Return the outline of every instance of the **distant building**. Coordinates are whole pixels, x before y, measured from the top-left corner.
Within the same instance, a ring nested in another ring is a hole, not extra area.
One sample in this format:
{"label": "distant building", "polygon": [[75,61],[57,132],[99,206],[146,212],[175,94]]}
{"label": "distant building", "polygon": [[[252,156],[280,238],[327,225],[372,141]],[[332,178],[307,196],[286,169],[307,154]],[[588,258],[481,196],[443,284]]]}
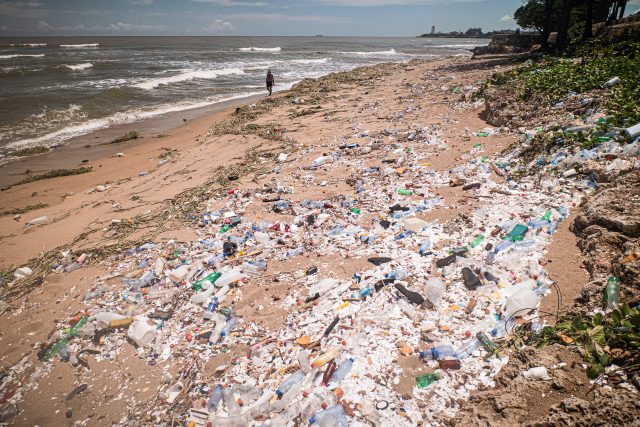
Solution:
{"label": "distant building", "polygon": [[467,37],[479,37],[483,35],[482,28],[470,28],[463,34]]}
{"label": "distant building", "polygon": [[431,33],[429,34],[434,35],[436,31],[436,28],[434,24],[431,28]]}

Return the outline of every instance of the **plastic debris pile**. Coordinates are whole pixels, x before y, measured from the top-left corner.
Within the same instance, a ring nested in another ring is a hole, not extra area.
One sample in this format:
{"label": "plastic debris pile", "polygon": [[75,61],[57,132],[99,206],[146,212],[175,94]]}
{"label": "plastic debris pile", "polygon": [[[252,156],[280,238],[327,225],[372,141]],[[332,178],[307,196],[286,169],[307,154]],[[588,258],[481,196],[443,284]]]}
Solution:
{"label": "plastic debris pile", "polygon": [[[544,254],[559,224],[597,183],[571,169],[582,159],[605,161],[604,168],[616,168],[615,163],[636,161],[638,141],[626,146],[604,144],[590,151],[558,152],[534,162],[549,172],[542,177],[523,176],[512,180],[513,173],[531,166],[520,164],[518,148],[502,157],[486,157],[479,143],[466,153],[459,165],[443,173],[430,167],[429,158],[448,147],[436,127],[415,126],[408,133],[390,129],[375,135],[358,128],[300,169],[291,165],[286,152],[279,156],[272,187],[230,190],[225,196],[209,200],[198,231],[202,239],[188,243],[149,243],[107,260],[112,272],[83,297],[88,309],[63,325],[67,326],[39,353],[43,361],[58,357],[73,364],[80,364],[78,353],[92,341],[99,358],[113,359],[123,346],[135,344],[139,357],[151,365],[188,367],[168,377],[156,397],[136,419],[124,418],[122,424],[146,422],[167,426],[172,418],[188,426],[313,425],[323,426],[436,424],[457,412],[460,402],[481,385],[488,386],[509,358],[496,352],[496,346],[521,318],[535,318],[537,304],[552,284],[546,273]],[[284,327],[274,332],[236,314],[246,289],[265,286],[274,280],[291,282],[292,291],[274,300],[288,314]],[[456,186],[477,204],[470,214],[460,213],[446,224],[433,219],[433,210],[458,209],[437,195],[439,188]],[[305,188],[328,185],[320,176],[338,176],[338,169],[355,172],[345,180],[352,190],[330,199],[295,199]],[[244,355],[210,373],[202,368],[212,357],[241,348]],[[339,278],[322,257],[342,259],[352,278]],[[75,260],[65,253],[58,272],[82,267],[87,255]],[[288,261],[319,258],[315,267],[285,271]],[[368,260],[367,268],[351,268],[350,260]],[[400,363],[401,358],[419,363],[410,370]],[[490,129],[475,134],[489,139],[495,133]],[[277,220],[249,220],[260,215],[281,218]]]}

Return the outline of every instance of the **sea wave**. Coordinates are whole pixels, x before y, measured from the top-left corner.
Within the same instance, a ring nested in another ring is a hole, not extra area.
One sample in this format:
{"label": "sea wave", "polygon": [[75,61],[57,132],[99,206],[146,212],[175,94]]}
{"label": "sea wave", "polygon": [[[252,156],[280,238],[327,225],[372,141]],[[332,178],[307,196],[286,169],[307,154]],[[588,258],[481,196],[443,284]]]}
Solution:
{"label": "sea wave", "polygon": [[[25,139],[7,144],[5,147],[9,152],[26,148],[41,146],[46,147],[51,147],[56,146],[74,137],[88,134],[95,131],[113,126],[135,122],[146,119],[165,114],[198,108],[233,100],[261,94],[263,92],[244,92],[229,97],[199,101],[176,103],[162,105],[150,110],[140,109],[117,113],[111,115],[107,117],[72,123],[61,129],[33,138]],[[79,112],[78,106],[70,106],[68,113],[74,113]]]}
{"label": "sea wave", "polygon": [[12,54],[8,55],[0,55],[0,59],[10,59],[20,57],[43,57],[46,55],[42,54]]}
{"label": "sea wave", "polygon": [[161,85],[166,85],[197,79],[214,79],[220,76],[233,75],[241,75],[245,72],[239,68],[225,68],[218,70],[184,70],[179,74],[173,76],[156,78],[150,79],[137,84],[132,85],[132,87],[148,90],[154,89]]}
{"label": "sea wave", "polygon": [[251,47],[247,47],[245,48],[239,48],[239,51],[246,52],[279,52],[283,49],[280,47],[269,48]]}
{"label": "sea wave", "polygon": [[69,69],[73,71],[80,71],[89,69],[93,67],[93,63],[83,63],[74,65],[64,64],[60,67],[64,67]]}
{"label": "sea wave", "polygon": [[391,50],[384,51],[380,51],[362,52],[359,51],[351,52],[340,51],[336,53],[346,55],[369,56],[389,56],[404,55],[403,53],[399,53],[394,49],[389,49]]}
{"label": "sea wave", "polygon": [[326,63],[330,61],[330,58],[320,58],[318,59],[304,59],[292,60],[291,62],[299,64],[319,64]]}
{"label": "sea wave", "polygon": [[42,47],[47,46],[47,43],[13,43],[8,45],[11,47]]}
{"label": "sea wave", "polygon": [[91,43],[87,44],[61,44],[60,47],[63,48],[83,48],[98,47],[99,45],[99,43]]}

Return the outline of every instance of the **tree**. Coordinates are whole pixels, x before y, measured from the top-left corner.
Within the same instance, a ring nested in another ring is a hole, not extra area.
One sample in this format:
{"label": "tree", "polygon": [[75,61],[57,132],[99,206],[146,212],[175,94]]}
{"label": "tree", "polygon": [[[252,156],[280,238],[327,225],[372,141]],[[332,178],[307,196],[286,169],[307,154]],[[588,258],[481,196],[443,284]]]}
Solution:
{"label": "tree", "polygon": [[526,29],[536,29],[541,35],[541,42],[544,49],[548,51],[548,46],[547,41],[550,33],[556,30],[558,23],[558,18],[560,11],[561,0],[525,0],[523,4],[514,13],[514,18],[519,26]]}

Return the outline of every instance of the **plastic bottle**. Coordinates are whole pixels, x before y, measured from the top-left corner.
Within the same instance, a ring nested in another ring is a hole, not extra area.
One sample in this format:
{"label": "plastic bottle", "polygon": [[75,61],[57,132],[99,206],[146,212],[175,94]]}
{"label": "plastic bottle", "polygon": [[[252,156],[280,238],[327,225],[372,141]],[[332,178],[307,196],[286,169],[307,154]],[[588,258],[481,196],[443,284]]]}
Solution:
{"label": "plastic bottle", "polygon": [[298,370],[282,382],[276,391],[276,395],[280,398],[294,385],[300,382],[305,378],[305,374],[302,370]]}
{"label": "plastic bottle", "polygon": [[264,390],[261,396],[250,406],[246,410],[245,414],[251,419],[257,418],[257,417],[266,413],[270,409],[269,402],[273,398],[273,393],[269,390]]}
{"label": "plastic bottle", "polygon": [[305,251],[303,247],[299,247],[297,248],[288,250],[285,254],[285,258],[289,258],[297,256],[302,255],[304,252]]}
{"label": "plastic bottle", "polygon": [[445,291],[446,291],[446,286],[442,280],[436,277],[432,277],[426,282],[424,290],[424,297],[428,300],[434,305],[438,304],[441,301]]}
{"label": "plastic bottle", "polygon": [[501,252],[507,249],[512,246],[513,246],[514,242],[510,239],[504,239],[497,244],[494,250],[496,254]]}
{"label": "plastic bottle", "polygon": [[341,363],[336,369],[333,374],[331,378],[331,382],[339,383],[346,377],[351,370],[353,366],[354,360],[353,358],[349,358]]}
{"label": "plastic bottle", "polygon": [[240,415],[235,416],[225,417],[216,417],[211,420],[211,425],[217,427],[247,427],[247,422],[244,416]]}
{"label": "plastic bottle", "polygon": [[222,385],[218,384],[214,388],[210,397],[207,403],[207,409],[209,413],[215,413],[222,398],[223,394],[223,389]]}
{"label": "plastic bottle", "polygon": [[478,350],[482,347],[482,343],[476,338],[473,338],[462,344],[462,346],[457,349],[456,352],[458,359],[462,360],[468,357],[473,353]]}
{"label": "plastic bottle", "polygon": [[619,303],[620,281],[617,277],[613,276],[608,277],[607,285],[605,295],[605,300],[607,309],[611,310],[617,307]]}
{"label": "plastic bottle", "polygon": [[484,235],[480,234],[481,235],[476,236],[470,245],[473,248],[475,248],[483,242],[485,238]]}
{"label": "plastic bottle", "polygon": [[320,410],[324,400],[322,397],[314,393],[314,394],[310,396],[306,403],[301,412],[301,419],[303,422],[310,419],[314,414]]}
{"label": "plastic bottle", "polygon": [[449,345],[441,346],[430,348],[428,348],[423,351],[419,352],[419,358],[425,358],[431,360],[438,360],[443,359],[448,357],[455,358],[456,354],[455,350]]}
{"label": "plastic bottle", "polygon": [[239,281],[245,277],[239,270],[234,269],[224,273],[216,282],[216,287],[223,287],[235,283]]}
{"label": "plastic bottle", "polygon": [[547,230],[547,234],[551,235],[557,228],[560,222],[555,220],[551,222]]}
{"label": "plastic bottle", "polygon": [[418,251],[421,256],[425,256],[429,250],[430,246],[431,248],[431,243],[428,239],[423,242]]}
{"label": "plastic bottle", "polygon": [[532,229],[536,229],[550,225],[549,221],[545,219],[534,219],[529,221],[527,225]]}
{"label": "plastic bottle", "polygon": [[336,419],[341,415],[345,414],[343,406],[340,404],[338,404],[317,412],[309,419],[309,424],[313,424],[321,422],[325,417],[329,417],[330,420]]}
{"label": "plastic bottle", "polygon": [[322,296],[323,295],[338,285],[338,282],[334,279],[330,278],[326,278],[314,285],[309,289],[309,295],[312,296],[317,293]]}
{"label": "plastic bottle", "polygon": [[212,285],[220,278],[222,274],[219,272],[213,272],[203,278],[198,280],[192,284],[192,288],[197,292],[199,292],[203,287],[204,282],[208,282]]}
{"label": "plastic bottle", "polygon": [[210,318],[216,323],[211,333],[209,340],[209,344],[213,344],[217,343],[220,337],[222,329],[226,324],[226,317],[219,313],[215,313]]}
{"label": "plastic bottle", "polygon": [[423,388],[428,386],[439,379],[438,375],[434,373],[430,373],[426,374],[423,374],[416,377],[416,386],[419,388]]}
{"label": "plastic bottle", "polygon": [[337,346],[332,346],[327,352],[315,359],[313,363],[313,367],[321,367],[342,353],[342,348]]}
{"label": "plastic bottle", "polygon": [[230,415],[236,415],[240,414],[241,410],[237,402],[236,401],[232,391],[230,387],[224,387],[222,390],[222,394],[226,410]]}
{"label": "plastic bottle", "polygon": [[238,324],[238,319],[235,317],[231,317],[224,325],[220,332],[220,337],[223,338],[230,334]]}

